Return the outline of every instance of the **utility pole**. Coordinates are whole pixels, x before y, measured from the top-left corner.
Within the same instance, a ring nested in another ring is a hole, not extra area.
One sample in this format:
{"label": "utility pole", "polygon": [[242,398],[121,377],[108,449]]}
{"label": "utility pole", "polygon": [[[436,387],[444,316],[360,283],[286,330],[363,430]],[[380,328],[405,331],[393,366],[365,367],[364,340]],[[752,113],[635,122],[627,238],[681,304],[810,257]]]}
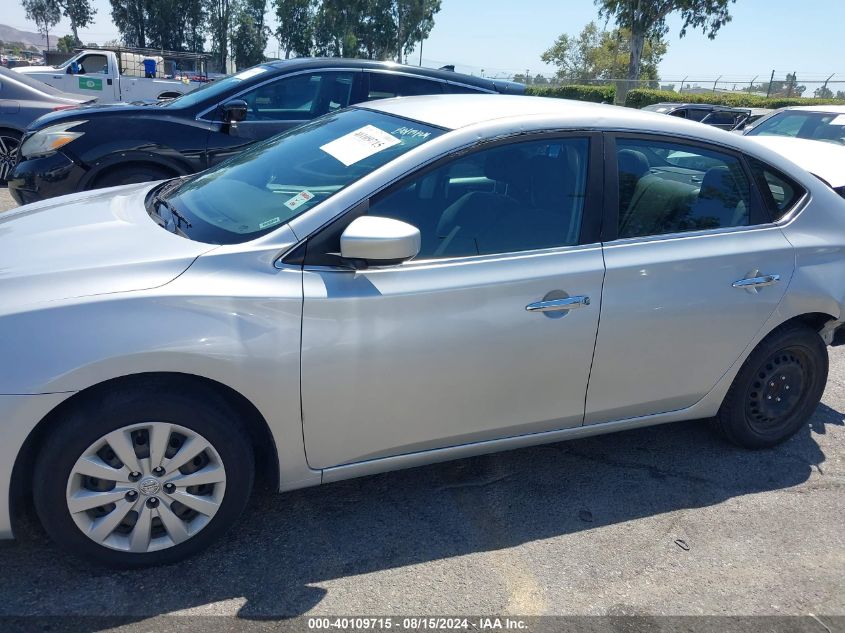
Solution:
{"label": "utility pole", "polygon": [[755,81],[758,77],[760,75],[755,75],[755,76],[751,81],[749,85],[750,91],[753,91],[753,86]]}
{"label": "utility pole", "polygon": [[766,97],[769,98],[771,93],[772,85],[774,78],[775,70],[773,70],[771,74],[770,81],[768,85],[767,93]]}
{"label": "utility pole", "polygon": [[678,94],[683,93],[684,85],[685,82],[688,77],[689,76],[685,76],[683,80],[682,79],[680,89]]}
{"label": "utility pole", "polygon": [[422,38],[420,41],[420,47],[419,64],[420,68],[422,65],[423,45],[424,40]]}
{"label": "utility pole", "polygon": [[719,79],[720,80],[722,76],[721,74],[714,83],[712,92],[715,93],[716,91],[716,87],[718,83]]}

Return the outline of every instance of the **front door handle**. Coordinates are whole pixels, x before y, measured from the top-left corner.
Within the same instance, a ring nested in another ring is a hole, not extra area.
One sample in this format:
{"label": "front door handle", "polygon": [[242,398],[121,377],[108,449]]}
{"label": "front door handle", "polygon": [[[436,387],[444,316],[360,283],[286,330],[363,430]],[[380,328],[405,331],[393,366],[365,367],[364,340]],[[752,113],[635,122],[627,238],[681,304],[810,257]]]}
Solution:
{"label": "front door handle", "polygon": [[590,298],[587,296],[573,296],[567,298],[547,300],[532,303],[527,305],[525,309],[530,312],[549,312],[566,311],[578,308],[585,307],[590,305]]}
{"label": "front door handle", "polygon": [[777,274],[755,276],[736,281],[731,285],[735,288],[747,289],[755,292],[759,288],[772,285],[780,281],[781,277]]}

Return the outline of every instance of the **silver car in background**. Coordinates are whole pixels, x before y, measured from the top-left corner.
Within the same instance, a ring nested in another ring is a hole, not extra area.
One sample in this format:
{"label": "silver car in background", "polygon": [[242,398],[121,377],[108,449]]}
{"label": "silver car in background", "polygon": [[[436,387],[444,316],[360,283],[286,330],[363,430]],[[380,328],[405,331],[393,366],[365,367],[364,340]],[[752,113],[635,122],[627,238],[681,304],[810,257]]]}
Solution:
{"label": "silver car in background", "polygon": [[84,103],[93,101],[90,97],[63,92],[36,79],[12,71],[4,67],[0,67],[0,186],[5,186],[12,169],[16,163],[20,141],[27,126],[42,115],[59,110],[74,108]]}
{"label": "silver car in background", "polygon": [[822,182],[772,151],[739,136],[676,118],[615,107],[531,97],[444,95],[379,101],[336,112],[253,147],[211,170],[181,179],[87,192],[22,207],[0,220],[0,536],[12,536],[11,500],[31,494],[46,532],[65,549],[104,564],[129,567],[174,562],[207,546],[238,519],[257,475],[281,491],[460,457],[682,420],[709,418],[725,438],[748,448],[766,448],[788,439],[814,413],[826,384],[829,346],[845,343],[845,202]]}

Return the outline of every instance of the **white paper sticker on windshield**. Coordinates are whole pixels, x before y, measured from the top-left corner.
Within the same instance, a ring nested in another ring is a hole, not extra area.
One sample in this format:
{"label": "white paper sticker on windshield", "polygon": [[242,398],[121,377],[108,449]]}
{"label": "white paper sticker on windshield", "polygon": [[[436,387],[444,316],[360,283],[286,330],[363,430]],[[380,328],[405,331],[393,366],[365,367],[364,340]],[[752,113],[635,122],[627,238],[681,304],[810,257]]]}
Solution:
{"label": "white paper sticker on windshield", "polygon": [[837,116],[830,122],[830,125],[843,126],[845,126],[845,114],[841,114]]}
{"label": "white paper sticker on windshield", "polygon": [[259,224],[259,231],[269,227],[279,224],[282,220],[278,217],[276,217],[265,221]]}
{"label": "white paper sticker on windshield", "polygon": [[371,125],[367,125],[320,147],[320,149],[334,157],[347,167],[401,142],[400,140],[386,132]]}
{"label": "white paper sticker on windshield", "polygon": [[307,190],[303,190],[303,191],[288,200],[284,203],[289,209],[294,210],[314,198],[313,194]]}
{"label": "white paper sticker on windshield", "polygon": [[257,66],[243,71],[235,75],[234,74],[234,79],[245,80],[263,73],[267,71],[268,69],[261,66]]}

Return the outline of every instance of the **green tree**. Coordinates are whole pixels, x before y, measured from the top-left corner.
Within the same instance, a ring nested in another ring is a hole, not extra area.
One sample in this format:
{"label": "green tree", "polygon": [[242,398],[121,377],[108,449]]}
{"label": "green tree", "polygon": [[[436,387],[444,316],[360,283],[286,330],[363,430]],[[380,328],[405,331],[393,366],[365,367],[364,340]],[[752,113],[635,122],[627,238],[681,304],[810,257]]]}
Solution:
{"label": "green tree", "polygon": [[57,4],[51,0],[23,0],[22,5],[26,13],[26,18],[35,22],[38,32],[46,37],[48,51],[50,49],[49,30],[61,20],[61,13]]}
{"label": "green tree", "polygon": [[112,20],[120,33],[123,45],[133,47],[147,47],[147,32],[148,0],[110,0]]}
{"label": "green tree", "polygon": [[291,53],[298,56],[305,56],[311,53],[314,27],[314,4],[312,0],[272,0],[278,24],[275,34],[281,48],[284,52],[285,59],[290,58]]}
{"label": "green tree", "polygon": [[67,53],[71,53],[78,44],[73,35],[66,35],[58,39],[57,44],[57,48],[60,52]]}
{"label": "green tree", "polygon": [[209,17],[208,21],[211,40],[211,49],[215,56],[221,69],[225,72],[229,53],[229,36],[236,13],[237,5],[231,0],[208,0],[207,8]]}
{"label": "green tree", "polygon": [[[684,36],[689,28],[701,29],[710,39],[714,39],[721,27],[731,20],[728,6],[737,0],[595,0],[601,17],[613,17],[620,28],[630,29],[631,35],[630,51],[627,75],[627,80],[635,80],[640,77],[643,56],[646,40],[650,38],[663,38],[668,32],[667,19],[671,14],[679,13],[682,21],[680,36]],[[617,100],[624,97],[625,90],[617,90]]]}
{"label": "green tree", "polygon": [[835,96],[832,90],[823,85],[818,88],[814,91],[814,97],[818,98],[831,99]]}
{"label": "green tree", "polygon": [[79,46],[82,43],[78,35],[78,29],[89,26],[93,21],[97,11],[92,5],[91,0],[54,0],[64,15],[69,19],[73,36],[75,46]]}
{"label": "green tree", "polygon": [[[561,81],[573,83],[585,83],[595,80],[608,80],[622,78],[627,74],[628,61],[632,45],[632,38],[630,30],[626,28],[618,28],[611,31],[601,31],[595,22],[589,22],[576,37],[562,34],[548,50],[544,52],[541,58],[544,62],[557,67],[557,78]],[[658,66],[667,50],[667,44],[660,36],[646,38],[638,79],[658,80]]]}
{"label": "green tree", "polygon": [[427,38],[434,26],[434,16],[441,10],[441,0],[392,0],[392,13],[396,35],[396,46],[397,62],[403,63],[404,57],[412,51],[417,42],[421,42]]}
{"label": "green tree", "polygon": [[234,34],[232,45],[233,56],[238,67],[243,68],[251,67],[264,61],[264,51],[267,45],[269,31],[264,22],[264,16],[266,12],[266,0],[244,0],[238,7],[238,11],[235,19]]}

